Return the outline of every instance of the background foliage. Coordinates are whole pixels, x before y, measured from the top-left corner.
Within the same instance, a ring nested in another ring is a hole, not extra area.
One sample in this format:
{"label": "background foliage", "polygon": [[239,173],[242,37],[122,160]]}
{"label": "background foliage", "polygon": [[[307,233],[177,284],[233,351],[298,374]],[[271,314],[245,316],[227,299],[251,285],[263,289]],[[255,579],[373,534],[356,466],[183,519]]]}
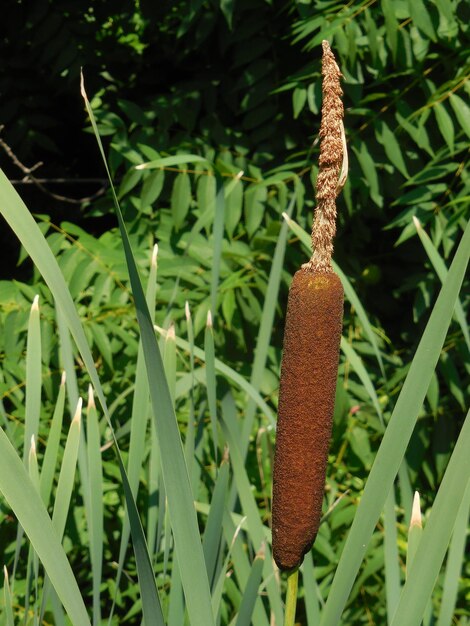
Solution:
{"label": "background foliage", "polygon": [[[290,277],[306,256],[296,236],[289,234],[268,336],[260,339],[260,328],[276,246],[282,232],[282,212],[287,211],[308,232],[312,220],[320,115],[320,42],[329,38],[344,76],[345,123],[350,155],[350,176],[339,202],[335,260],[351,283],[372,325],[368,328],[355,303],[346,303],[344,339],[353,351],[343,351],[326,501],[331,504],[338,493],[348,493],[325,523],[313,553],[320,592],[327,597],[332,574],[383,431],[379,415],[387,421],[441,284],[440,270],[449,266],[468,216],[469,176],[465,166],[470,135],[468,3],[462,2],[386,0],[355,3],[262,0],[150,2],[10,2],[0,45],[4,60],[0,75],[2,138],[23,164],[45,163],[33,176],[73,178],[74,185],[45,185],[48,191],[78,198],[103,188],[101,165],[78,92],[78,71],[82,65],[92,102],[142,276],[148,276],[148,258],[155,239],[159,244],[156,324],[166,328],[174,322],[177,337],[187,337],[185,302],[192,308],[195,345],[207,343],[206,315],[212,309],[216,357],[254,384],[273,412],[276,405],[284,309]],[[134,385],[138,336],[126,265],[115,226],[110,192],[82,205],[69,205],[29,184],[21,186],[62,269],[81,316],[104,386],[124,455],[128,449],[130,390]],[[463,313],[468,302],[461,300],[407,453],[407,477],[396,490],[401,577],[411,490],[420,490],[424,512],[430,509],[468,405],[469,341]],[[25,402],[25,348],[30,302],[40,292],[44,415],[52,415],[62,364],[52,297],[20,253],[23,269],[5,265],[4,278],[19,277],[23,282],[3,281],[1,291],[3,416],[20,448]],[[343,618],[346,624],[385,623],[382,534],[378,528]],[[109,612],[121,535],[122,499],[112,451],[103,451],[106,531],[102,602]],[[248,450],[247,470],[263,520],[269,525],[271,439],[264,416],[258,410]],[[66,532],[67,552],[83,585],[91,585],[80,492],[76,493]],[[197,501],[210,503],[222,448],[215,459],[209,434],[199,438]],[[174,392],[178,418],[185,437],[194,406],[188,399],[190,363],[186,352],[177,352]],[[122,623],[141,623],[131,610],[137,595],[131,556],[116,604]],[[14,561],[16,526],[5,507],[2,513],[2,551],[8,568]],[[240,583],[230,582],[224,592],[222,623],[229,623],[240,606]],[[198,386],[194,403],[198,423],[209,422],[213,409],[204,384]],[[147,475],[142,471],[138,505],[153,520],[147,497]],[[456,615],[462,617],[468,592],[468,571],[462,576]],[[12,180],[24,175],[4,150],[0,162]],[[157,563],[167,562],[169,545],[163,533],[156,543]],[[232,382],[219,375],[216,394],[220,404]],[[216,198],[221,189],[225,199],[222,223]],[[244,415],[244,395],[236,395],[238,415]],[[203,382],[203,362],[196,362],[196,379]],[[17,586],[18,605],[25,607],[24,590]],[[47,439],[48,420],[41,422],[42,435]],[[4,228],[5,245],[11,245],[11,234]],[[78,378],[82,395],[88,382]],[[99,179],[82,186],[83,177]],[[156,166],[135,169],[150,160]]]}

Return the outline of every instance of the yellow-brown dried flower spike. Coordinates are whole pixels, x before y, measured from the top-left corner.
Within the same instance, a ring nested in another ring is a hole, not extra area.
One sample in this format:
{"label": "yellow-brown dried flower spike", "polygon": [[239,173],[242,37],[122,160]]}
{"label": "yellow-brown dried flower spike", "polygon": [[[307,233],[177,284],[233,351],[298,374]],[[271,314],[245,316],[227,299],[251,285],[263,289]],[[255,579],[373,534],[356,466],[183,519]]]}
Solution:
{"label": "yellow-brown dried flower spike", "polygon": [[342,325],[344,295],[340,279],[333,271],[331,263],[336,215],[336,200],[340,171],[345,159],[342,94],[339,81],[341,75],[328,43],[323,41],[322,86],[323,96],[321,129],[320,166],[316,189],[317,204],[312,231],[313,256],[294,276],[289,292],[283,346],[273,484],[272,530],[273,534],[273,555],[280,569],[290,570],[299,566],[315,540],[320,522],[328,453],[331,435]]}

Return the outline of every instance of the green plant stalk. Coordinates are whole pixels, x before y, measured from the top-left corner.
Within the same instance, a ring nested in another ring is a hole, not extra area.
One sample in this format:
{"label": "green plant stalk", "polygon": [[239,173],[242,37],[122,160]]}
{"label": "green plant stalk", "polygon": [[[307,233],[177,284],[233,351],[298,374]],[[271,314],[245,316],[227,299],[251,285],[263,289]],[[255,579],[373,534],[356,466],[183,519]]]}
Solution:
{"label": "green plant stalk", "polygon": [[287,579],[286,605],[285,610],[284,626],[295,626],[295,618],[297,601],[298,583],[298,567],[296,569],[290,572]]}

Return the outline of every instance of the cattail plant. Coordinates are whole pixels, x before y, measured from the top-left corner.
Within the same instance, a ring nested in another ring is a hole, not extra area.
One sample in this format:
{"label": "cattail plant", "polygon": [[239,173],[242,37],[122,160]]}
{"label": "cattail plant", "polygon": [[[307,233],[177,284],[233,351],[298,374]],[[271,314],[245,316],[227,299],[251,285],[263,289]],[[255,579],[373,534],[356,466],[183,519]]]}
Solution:
{"label": "cattail plant", "polygon": [[323,101],[320,134],[321,143],[316,195],[317,202],[312,231],[312,257],[294,276],[289,293],[284,338],[280,385],[276,447],[274,464],[272,526],[274,559],[281,570],[295,570],[302,562],[305,553],[310,550],[317,535],[321,514],[327,459],[331,435],[342,323],[344,294],[340,278],[334,273],[331,263],[334,236],[336,229],[336,198],[345,180],[347,167],[340,82],[340,71],[327,41],[323,41],[322,80]]}

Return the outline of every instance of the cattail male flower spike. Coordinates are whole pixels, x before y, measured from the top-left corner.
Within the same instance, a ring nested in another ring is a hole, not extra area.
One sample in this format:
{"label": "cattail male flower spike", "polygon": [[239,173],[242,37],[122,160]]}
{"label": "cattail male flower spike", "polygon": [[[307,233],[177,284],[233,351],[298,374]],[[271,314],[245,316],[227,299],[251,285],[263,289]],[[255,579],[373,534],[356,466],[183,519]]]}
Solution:
{"label": "cattail male flower spike", "polygon": [[280,569],[291,570],[300,566],[305,553],[309,551],[317,535],[321,514],[327,459],[331,434],[342,324],[344,294],[340,279],[334,272],[331,263],[336,223],[336,198],[345,180],[347,163],[343,122],[343,106],[341,101],[340,72],[328,43],[323,41],[322,82],[323,101],[320,134],[321,142],[319,168],[316,191],[317,204],[312,231],[312,258],[295,274],[290,288],[287,309],[281,370],[276,447],[274,465],[272,525],[274,558]]}

